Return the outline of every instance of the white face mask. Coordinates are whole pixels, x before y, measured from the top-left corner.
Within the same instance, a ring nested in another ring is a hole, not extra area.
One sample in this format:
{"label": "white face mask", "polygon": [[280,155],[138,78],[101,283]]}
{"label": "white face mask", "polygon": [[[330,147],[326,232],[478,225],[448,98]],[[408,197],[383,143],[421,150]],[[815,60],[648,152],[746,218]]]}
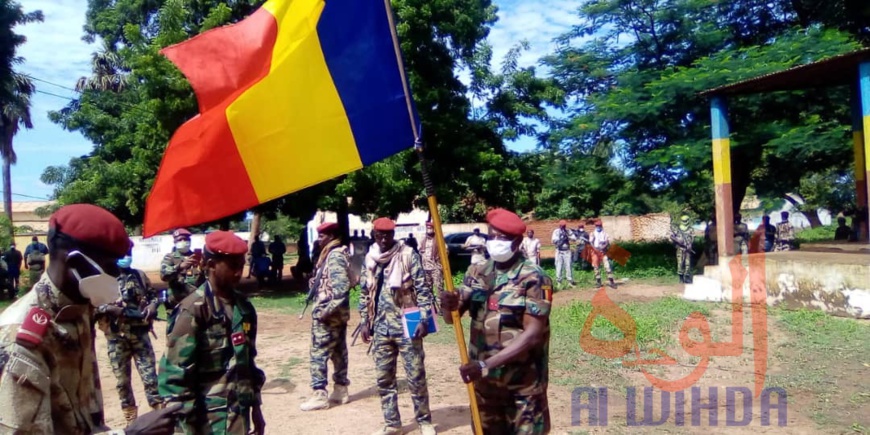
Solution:
{"label": "white face mask", "polygon": [[491,258],[496,262],[502,263],[506,262],[512,258],[516,251],[513,250],[513,241],[495,240],[488,240],[486,243],[486,248]]}
{"label": "white face mask", "polygon": [[82,278],[78,271],[73,268],[72,272],[78,281],[79,291],[83,297],[87,298],[93,307],[116,302],[120,297],[120,291],[118,282],[116,278],[105,273],[101,267],[89,257],[79,251],[73,251],[69,253],[68,258],[74,256],[79,256],[87,261],[98,273],[93,275]]}
{"label": "white face mask", "polygon": [[191,241],[180,241],[175,243],[176,249],[180,252],[184,254],[190,252]]}

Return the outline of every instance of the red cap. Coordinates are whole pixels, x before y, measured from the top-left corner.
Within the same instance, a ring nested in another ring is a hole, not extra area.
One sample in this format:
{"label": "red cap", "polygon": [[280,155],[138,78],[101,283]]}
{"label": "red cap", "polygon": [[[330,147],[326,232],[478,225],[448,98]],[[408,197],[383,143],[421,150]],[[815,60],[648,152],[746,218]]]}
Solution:
{"label": "red cap", "polygon": [[560,226],[564,226],[567,225],[567,221],[565,220],[560,220],[559,223]]}
{"label": "red cap", "polygon": [[189,237],[192,235],[191,234],[188,230],[183,228],[179,228],[172,233],[173,239],[177,239],[181,237]]}
{"label": "red cap", "polygon": [[395,231],[395,222],[390,219],[385,217],[381,217],[373,221],[373,229],[377,231]]}
{"label": "red cap", "polygon": [[248,251],[247,243],[232,232],[228,231],[216,231],[206,235],[205,242],[205,249],[213,254],[230,255],[245,255]]}
{"label": "red cap", "polygon": [[489,225],[493,228],[507,235],[518,236],[522,236],[526,229],[526,225],[519,216],[514,213],[504,209],[494,209],[487,213],[486,219]]}
{"label": "red cap", "polygon": [[81,243],[119,257],[125,256],[131,248],[131,242],[124,226],[118,218],[108,211],[98,206],[87,204],[73,204],[62,207],[51,216],[49,222],[49,227],[72,238]]}
{"label": "red cap", "polygon": [[600,218],[596,218],[594,221],[594,225],[598,226],[602,226],[602,222]]}
{"label": "red cap", "polygon": [[317,227],[318,233],[329,233],[334,234],[339,231],[339,225],[334,222],[326,222]]}

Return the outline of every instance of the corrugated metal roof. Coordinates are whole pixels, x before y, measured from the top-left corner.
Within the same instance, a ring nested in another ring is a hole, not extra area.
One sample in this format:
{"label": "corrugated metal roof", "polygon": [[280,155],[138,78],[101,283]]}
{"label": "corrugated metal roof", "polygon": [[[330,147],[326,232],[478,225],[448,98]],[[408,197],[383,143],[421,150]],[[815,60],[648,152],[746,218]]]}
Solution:
{"label": "corrugated metal roof", "polygon": [[869,48],[798,66],[782,71],[753,78],[707,90],[700,94],[705,96],[720,95],[737,95],[818,88],[848,85],[857,81],[858,65],[863,62],[870,61],[870,48]]}

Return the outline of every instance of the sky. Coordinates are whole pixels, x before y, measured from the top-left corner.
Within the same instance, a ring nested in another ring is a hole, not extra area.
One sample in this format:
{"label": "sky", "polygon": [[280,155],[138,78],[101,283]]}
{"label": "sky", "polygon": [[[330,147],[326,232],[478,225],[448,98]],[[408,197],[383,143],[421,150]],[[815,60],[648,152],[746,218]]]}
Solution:
{"label": "sky", "polygon": [[[91,54],[98,48],[81,40],[88,0],[19,0],[26,11],[42,10],[46,21],[20,27],[15,30],[27,37],[27,43],[20,47],[19,53],[26,61],[17,70],[32,77],[37,85],[37,93],[33,99],[32,113],[34,129],[23,131],[16,136],[14,143],[19,162],[12,168],[13,201],[31,201],[48,199],[54,190],[40,181],[40,175],[47,166],[68,164],[70,158],[87,154],[94,145],[78,133],[67,132],[48,119],[48,112],[61,109],[75,96],[73,88],[78,78],[89,75]],[[522,40],[527,40],[531,48],[519,59],[520,66],[535,65],[540,57],[551,52],[554,47],[553,40],[579,22],[575,12],[582,0],[494,0],[499,9],[498,21],[491,30],[488,39],[493,48],[493,63],[498,66],[508,50]],[[527,138],[508,144],[509,148],[518,151],[534,150],[535,141]]]}

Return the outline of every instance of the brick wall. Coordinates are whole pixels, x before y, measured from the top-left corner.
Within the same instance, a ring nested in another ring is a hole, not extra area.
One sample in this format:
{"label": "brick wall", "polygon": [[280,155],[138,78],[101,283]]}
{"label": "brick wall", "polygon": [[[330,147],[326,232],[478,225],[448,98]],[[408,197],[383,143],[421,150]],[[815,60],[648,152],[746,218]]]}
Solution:
{"label": "brick wall", "polygon": [[[670,226],[670,217],[666,214],[652,214],[641,216],[600,216],[605,231],[609,234],[612,240],[625,241],[649,241],[667,239]],[[528,229],[534,230],[536,237],[540,239],[543,247],[552,247],[551,237],[553,232],[559,225],[559,220],[547,220],[527,222]],[[568,229],[577,229],[581,224],[585,226],[587,233],[595,230],[590,218],[590,224],[585,220],[566,220]]]}

